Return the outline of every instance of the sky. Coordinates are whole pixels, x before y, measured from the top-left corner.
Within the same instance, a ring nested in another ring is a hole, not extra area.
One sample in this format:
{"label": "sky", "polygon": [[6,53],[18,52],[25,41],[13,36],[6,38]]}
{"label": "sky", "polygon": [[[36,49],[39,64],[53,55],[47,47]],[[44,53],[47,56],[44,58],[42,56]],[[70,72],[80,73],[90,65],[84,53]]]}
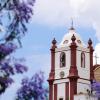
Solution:
{"label": "sky", "polygon": [[[24,77],[30,77],[35,74],[34,73],[39,71],[41,70],[45,72],[45,79],[47,80],[50,69],[50,52],[51,42],[54,37],[56,38],[58,46],[61,41],[63,37],[68,31],[71,25],[71,20],[73,17],[74,27],[75,29],[78,34],[80,34],[81,37],[85,44],[87,44],[88,39],[90,38],[93,40],[94,52],[94,56],[96,53],[99,58],[98,59],[98,64],[100,64],[100,18],[100,11],[99,9],[100,5],[100,1],[98,0],[36,0],[34,7],[33,6],[34,14],[30,22],[30,24],[28,24],[28,32],[24,38],[22,39],[22,43],[23,47],[18,49],[15,53],[14,55],[18,58],[25,58],[26,60],[26,62],[25,62],[29,69],[28,72],[22,75],[20,75],[14,76],[15,81],[0,98],[0,100],[7,100],[9,97],[9,100],[14,100],[16,92],[16,91],[20,86],[21,79]],[[95,58],[94,60],[94,65],[95,63]]]}

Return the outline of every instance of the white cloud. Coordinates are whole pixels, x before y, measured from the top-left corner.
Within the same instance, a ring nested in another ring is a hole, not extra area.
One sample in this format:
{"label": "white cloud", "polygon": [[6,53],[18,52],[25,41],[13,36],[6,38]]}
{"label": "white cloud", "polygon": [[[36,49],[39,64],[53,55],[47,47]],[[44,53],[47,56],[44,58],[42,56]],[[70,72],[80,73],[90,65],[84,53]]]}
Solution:
{"label": "white cloud", "polygon": [[34,21],[35,21],[41,24],[58,25],[59,22],[59,25],[65,25],[67,23],[67,19],[71,18],[73,13],[71,10],[72,10],[71,6],[70,5],[70,0],[67,0],[67,3],[66,0],[60,1],[62,0],[37,0],[35,4],[34,11],[34,15],[33,17]]}
{"label": "white cloud", "polygon": [[75,26],[79,25],[87,27],[91,27],[96,30],[96,35],[99,41],[100,39],[100,18],[99,20],[100,16],[100,11],[99,9],[100,5],[100,1],[98,0],[36,0],[36,2],[34,8],[34,12],[33,21],[37,23],[46,25],[55,26],[65,26],[69,24],[70,22],[71,17],[73,17],[75,21],[75,22],[77,25]]}

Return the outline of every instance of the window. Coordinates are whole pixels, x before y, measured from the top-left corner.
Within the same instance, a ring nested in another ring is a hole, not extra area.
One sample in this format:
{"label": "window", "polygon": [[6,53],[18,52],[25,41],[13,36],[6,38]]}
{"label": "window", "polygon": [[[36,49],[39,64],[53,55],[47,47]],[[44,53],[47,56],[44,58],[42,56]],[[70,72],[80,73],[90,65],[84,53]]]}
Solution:
{"label": "window", "polygon": [[69,43],[68,42],[68,40],[66,40],[62,43],[65,44]]}
{"label": "window", "polygon": [[64,52],[63,51],[60,55],[60,67],[65,67],[66,60],[66,56]]}
{"label": "window", "polygon": [[81,44],[81,41],[79,40],[76,41],[80,44]]}
{"label": "window", "polygon": [[83,51],[81,54],[81,67],[85,68],[85,53]]}
{"label": "window", "polygon": [[63,100],[63,98],[59,98],[59,100]]}

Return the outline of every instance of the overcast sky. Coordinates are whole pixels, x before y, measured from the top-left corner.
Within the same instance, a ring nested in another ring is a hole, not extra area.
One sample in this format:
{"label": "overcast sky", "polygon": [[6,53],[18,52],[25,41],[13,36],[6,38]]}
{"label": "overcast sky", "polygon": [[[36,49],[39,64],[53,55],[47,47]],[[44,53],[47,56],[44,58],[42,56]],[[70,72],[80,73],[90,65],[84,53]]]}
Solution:
{"label": "overcast sky", "polygon": [[[29,71],[25,74],[21,76],[22,75],[15,76],[15,83],[7,90],[5,94],[0,97],[0,100],[7,100],[9,97],[9,100],[14,100],[15,94],[17,89],[20,85],[20,81],[22,77],[26,76],[30,77],[36,72],[40,70],[44,71],[46,79],[47,79],[50,68],[50,51],[49,51],[51,44],[52,39],[55,37],[59,45],[63,37],[68,31],[69,27],[70,29],[71,22],[71,18],[73,18],[75,28],[77,33],[80,34],[81,37],[83,41],[84,41],[86,45],[88,40],[90,37],[93,41],[93,45],[96,53],[98,57],[100,57],[100,9],[100,0],[36,0],[36,1],[35,5],[33,9],[34,11],[34,15],[32,19],[30,24],[28,26],[29,30],[27,35],[22,39],[23,48],[19,49],[16,53],[15,56],[18,57],[24,57],[26,60],[26,65],[29,66]],[[100,58],[98,60],[99,65],[100,63]],[[94,62],[95,64],[95,60],[94,58]]]}

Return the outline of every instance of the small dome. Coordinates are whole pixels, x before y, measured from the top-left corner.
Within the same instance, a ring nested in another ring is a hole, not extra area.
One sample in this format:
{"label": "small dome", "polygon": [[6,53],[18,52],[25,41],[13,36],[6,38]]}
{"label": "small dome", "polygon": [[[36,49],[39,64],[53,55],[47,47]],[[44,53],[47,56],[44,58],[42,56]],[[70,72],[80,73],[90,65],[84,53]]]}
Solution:
{"label": "small dome", "polygon": [[76,33],[74,29],[70,29],[68,33],[64,35],[64,36],[59,46],[62,47],[70,46],[70,45],[72,41],[71,39],[73,35],[73,33],[76,38],[75,43],[76,41],[77,46],[82,47],[84,47],[85,46],[83,42],[80,37],[80,35]]}

